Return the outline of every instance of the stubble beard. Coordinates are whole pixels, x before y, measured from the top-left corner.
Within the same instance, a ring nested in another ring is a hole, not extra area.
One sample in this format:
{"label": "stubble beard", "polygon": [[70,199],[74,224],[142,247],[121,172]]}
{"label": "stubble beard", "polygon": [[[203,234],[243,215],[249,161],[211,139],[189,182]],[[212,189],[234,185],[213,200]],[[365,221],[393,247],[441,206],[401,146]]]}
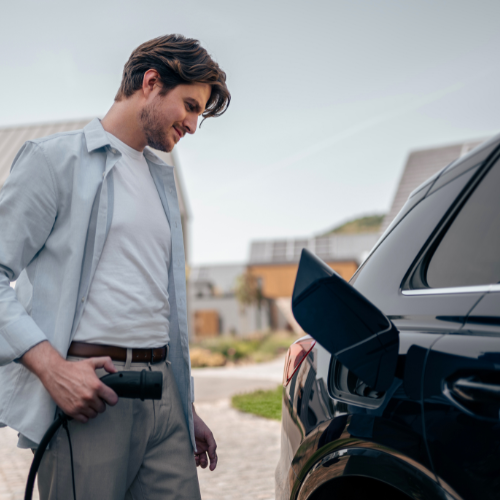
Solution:
{"label": "stubble beard", "polygon": [[161,120],[158,116],[153,102],[149,105],[143,108],[140,115],[140,119],[147,142],[148,146],[154,149],[165,152],[170,152],[173,148],[166,141],[163,128],[161,124]]}

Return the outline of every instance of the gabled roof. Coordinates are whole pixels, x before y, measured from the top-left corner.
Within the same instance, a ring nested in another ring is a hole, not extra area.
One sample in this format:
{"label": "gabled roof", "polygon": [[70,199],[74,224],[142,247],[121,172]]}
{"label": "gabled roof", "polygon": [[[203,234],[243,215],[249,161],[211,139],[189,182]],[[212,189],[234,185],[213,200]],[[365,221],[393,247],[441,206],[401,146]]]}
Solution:
{"label": "gabled roof", "polygon": [[90,120],[87,119],[83,120],[79,120],[41,124],[37,124],[2,128],[0,130],[0,188],[2,187],[9,173],[13,161],[18,151],[26,141],[43,137],[61,132],[82,129]]}
{"label": "gabled roof", "polygon": [[383,233],[404,205],[412,191],[433,175],[456,159],[461,157],[477,146],[485,141],[485,139],[471,140],[447,146],[417,150],[410,153],[406,163],[396,192],[390,209],[383,221],[380,229]]}
{"label": "gabled roof", "polygon": [[[83,119],[69,121],[19,126],[0,128],[0,190],[3,185],[9,173],[13,161],[18,151],[26,141],[43,137],[57,133],[81,129],[91,121],[91,119]],[[154,150],[155,153],[166,163],[175,167],[174,171],[177,190],[179,195],[179,204],[182,217],[188,219],[190,215],[186,196],[180,176],[179,167],[179,163],[175,155]]]}

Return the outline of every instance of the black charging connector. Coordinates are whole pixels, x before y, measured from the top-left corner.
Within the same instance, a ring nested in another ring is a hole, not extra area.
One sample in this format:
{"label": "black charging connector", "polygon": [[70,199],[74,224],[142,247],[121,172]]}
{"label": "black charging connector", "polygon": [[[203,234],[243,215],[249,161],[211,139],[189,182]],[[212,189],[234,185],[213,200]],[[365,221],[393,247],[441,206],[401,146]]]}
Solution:
{"label": "black charging connector", "polygon": [[[132,371],[124,371],[104,376],[100,380],[115,391],[118,396],[124,398],[144,399],[161,399],[163,386],[163,376],[161,372],[155,372],[144,370],[140,372]],[[74,500],[76,499],[73,464],[73,456],[69,431],[67,427],[67,422],[72,418],[60,413],[51,425],[43,437],[37,449],[29,472],[24,499],[28,500],[32,499],[35,480],[43,455],[48,445],[62,424],[67,432],[70,449],[72,471],[73,487],[73,494]]]}
{"label": "black charging connector", "polygon": [[142,400],[149,399],[161,399],[163,378],[162,373],[143,370],[140,372],[128,371],[124,371],[106,375],[100,379],[104,383],[114,390],[119,397],[128,398],[137,398]]}

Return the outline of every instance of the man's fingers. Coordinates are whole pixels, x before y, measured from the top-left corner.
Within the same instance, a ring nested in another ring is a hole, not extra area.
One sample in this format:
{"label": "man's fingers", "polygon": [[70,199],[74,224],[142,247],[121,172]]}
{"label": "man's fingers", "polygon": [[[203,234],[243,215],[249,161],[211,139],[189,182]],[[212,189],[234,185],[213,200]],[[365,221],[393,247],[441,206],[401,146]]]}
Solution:
{"label": "man's fingers", "polygon": [[112,406],[114,406],[118,401],[118,397],[116,393],[109,387],[103,383],[101,382],[100,381],[100,386],[97,392],[97,395],[108,404]]}
{"label": "man's fingers", "polygon": [[109,356],[107,356],[103,357],[89,358],[89,360],[95,369],[99,368],[103,368],[109,373],[116,373],[117,370]]}
{"label": "man's fingers", "polygon": [[103,413],[106,409],[106,405],[104,401],[99,397],[95,397],[93,401],[90,405],[90,408],[94,410],[97,413]]}
{"label": "man's fingers", "polygon": [[200,467],[204,469],[207,467],[208,463],[206,452],[204,452],[199,455],[198,454],[199,459],[199,463]]}
{"label": "man's fingers", "polygon": [[91,408],[87,408],[81,412],[83,415],[89,419],[91,419],[95,418],[98,414],[96,411]]}
{"label": "man's fingers", "polygon": [[208,451],[208,456],[210,460],[210,470],[212,471],[216,468],[217,464],[217,459],[216,450],[217,446],[214,438],[212,433],[210,432],[207,437]]}

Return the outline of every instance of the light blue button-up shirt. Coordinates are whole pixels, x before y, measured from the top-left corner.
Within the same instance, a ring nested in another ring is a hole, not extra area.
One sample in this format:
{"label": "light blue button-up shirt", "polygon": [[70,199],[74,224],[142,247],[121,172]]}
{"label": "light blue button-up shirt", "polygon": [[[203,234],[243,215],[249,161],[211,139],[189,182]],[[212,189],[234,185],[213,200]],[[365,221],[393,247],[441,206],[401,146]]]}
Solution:
{"label": "light blue button-up shirt", "polygon": [[[62,133],[25,143],[14,160],[11,172],[0,193],[0,424],[12,427],[34,443],[38,443],[55,417],[56,405],[37,377],[17,361],[26,351],[46,339],[65,357],[86,305],[86,298],[110,228],[113,214],[113,169],[121,154],[111,146],[99,120],[95,119],[82,130]],[[146,148],[144,154],[171,228],[172,240],[172,258],[170,267],[168,289],[170,305],[170,347],[169,356],[193,444],[195,448],[192,414],[193,388],[190,370],[186,300],[185,260],[181,221],[174,179],[173,169]],[[17,279],[15,291],[9,284]]]}

